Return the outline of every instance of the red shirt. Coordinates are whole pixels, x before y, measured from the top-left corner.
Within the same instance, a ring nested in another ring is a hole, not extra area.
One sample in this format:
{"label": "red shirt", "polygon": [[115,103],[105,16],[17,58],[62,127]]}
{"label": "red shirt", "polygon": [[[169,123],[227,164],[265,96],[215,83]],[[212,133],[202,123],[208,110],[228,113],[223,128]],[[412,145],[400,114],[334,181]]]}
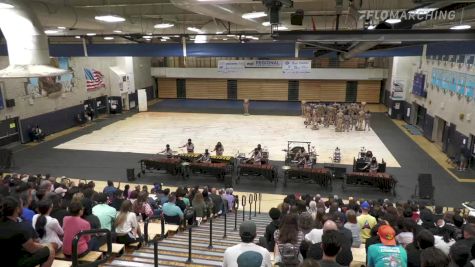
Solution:
{"label": "red shirt", "polygon": [[[63,228],[64,232],[63,245],[63,252],[65,255],[72,256],[72,242],[77,233],[83,230],[90,230],[91,228],[90,223],[83,219],[78,216],[66,216],[63,220]],[[90,235],[82,235],[78,242],[78,249],[77,254],[79,255],[87,251],[88,247],[88,242],[90,239]]]}

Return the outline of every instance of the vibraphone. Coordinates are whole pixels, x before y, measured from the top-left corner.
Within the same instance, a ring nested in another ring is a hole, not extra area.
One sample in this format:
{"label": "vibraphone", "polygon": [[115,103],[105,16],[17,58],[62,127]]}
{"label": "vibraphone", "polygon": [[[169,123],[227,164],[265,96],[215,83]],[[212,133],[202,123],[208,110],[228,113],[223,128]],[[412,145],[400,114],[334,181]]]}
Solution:
{"label": "vibraphone", "polygon": [[[192,163],[188,166],[191,173],[195,173],[206,174],[216,176],[218,180],[223,181],[225,176],[228,172],[232,174],[231,170],[228,169],[228,164],[224,163]],[[189,177],[184,177],[187,178]]]}
{"label": "vibraphone", "polygon": [[393,195],[396,195],[395,186],[396,188],[397,181],[391,174],[385,173],[380,173],[358,172],[351,172],[346,175],[346,178],[343,184],[344,187],[349,185],[352,186],[367,186],[376,187],[385,192],[391,192],[392,190]]}
{"label": "vibraphone", "polygon": [[284,187],[286,186],[288,181],[315,183],[327,189],[332,187],[332,179],[331,170],[324,168],[299,168],[293,167],[284,171]]}
{"label": "vibraphone", "polygon": [[165,170],[169,173],[173,175],[177,175],[179,173],[181,160],[176,158],[154,157],[152,158],[144,159],[140,161],[142,173],[145,173],[146,170]]}
{"label": "vibraphone", "polygon": [[195,153],[181,153],[183,154],[178,154],[178,157],[182,160],[187,162],[191,162],[195,161],[201,157],[202,155],[203,154]]}
{"label": "vibraphone", "polygon": [[238,165],[236,183],[239,183],[241,175],[258,176],[262,176],[271,182],[272,182],[276,185],[278,180],[277,171],[275,167],[273,165],[269,164],[258,165],[252,164],[246,164],[242,163]]}

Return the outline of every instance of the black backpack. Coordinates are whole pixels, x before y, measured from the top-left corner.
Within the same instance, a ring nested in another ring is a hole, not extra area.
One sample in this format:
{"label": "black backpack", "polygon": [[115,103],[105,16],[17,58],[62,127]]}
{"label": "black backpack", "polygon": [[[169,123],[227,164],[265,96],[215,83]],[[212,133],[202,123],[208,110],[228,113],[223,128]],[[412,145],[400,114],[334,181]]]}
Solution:
{"label": "black backpack", "polygon": [[300,263],[299,257],[300,251],[299,247],[294,245],[291,243],[286,243],[279,246],[279,250],[281,258],[281,261],[285,267],[295,267],[299,265]]}

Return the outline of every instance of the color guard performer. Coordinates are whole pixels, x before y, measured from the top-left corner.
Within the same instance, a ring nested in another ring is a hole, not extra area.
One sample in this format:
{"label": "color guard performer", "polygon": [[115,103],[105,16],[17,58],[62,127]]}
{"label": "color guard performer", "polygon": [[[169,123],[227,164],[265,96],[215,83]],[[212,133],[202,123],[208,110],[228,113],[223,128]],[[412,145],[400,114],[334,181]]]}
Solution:
{"label": "color guard performer", "polygon": [[191,139],[188,139],[188,142],[184,145],[179,148],[182,148],[186,147],[187,153],[194,153],[194,144],[193,144]]}
{"label": "color guard performer", "polygon": [[164,150],[159,152],[159,154],[163,154],[164,155],[168,158],[171,158],[173,154],[173,153],[172,149],[171,149],[169,144],[167,144],[165,149]]}
{"label": "color guard performer", "polygon": [[216,156],[222,156],[224,152],[224,148],[222,144],[220,143],[222,142],[218,142],[215,147],[213,151],[210,152],[216,152]]}
{"label": "color guard performer", "polygon": [[244,99],[243,104],[244,115],[250,115],[249,112],[249,99]]}
{"label": "color guard performer", "polygon": [[365,114],[365,121],[364,130],[368,129],[369,132],[370,130],[370,121],[371,115],[370,111],[367,111]]}

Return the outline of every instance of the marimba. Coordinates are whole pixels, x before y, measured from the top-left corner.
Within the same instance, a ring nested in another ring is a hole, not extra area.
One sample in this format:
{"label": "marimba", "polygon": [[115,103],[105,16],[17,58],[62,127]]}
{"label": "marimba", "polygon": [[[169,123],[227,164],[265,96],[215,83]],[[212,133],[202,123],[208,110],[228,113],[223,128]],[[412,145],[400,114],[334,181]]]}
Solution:
{"label": "marimba", "polygon": [[191,173],[197,173],[211,175],[216,176],[218,180],[223,181],[226,174],[231,171],[228,170],[228,164],[224,163],[192,163],[188,165],[189,168]]}
{"label": "marimba", "polygon": [[179,173],[181,160],[177,158],[156,157],[152,157],[154,158],[143,159],[140,161],[142,173],[145,173],[146,170],[164,170],[173,175],[177,175]]}
{"label": "marimba", "polygon": [[269,164],[258,165],[256,164],[248,164],[242,163],[238,165],[236,183],[239,183],[240,179],[240,177],[244,175],[253,176],[261,176],[265,178],[271,182],[274,182],[274,185],[277,185],[278,177],[276,168],[273,165]]}
{"label": "marimba", "polygon": [[385,192],[391,192],[392,190],[393,195],[396,195],[395,186],[396,188],[397,181],[391,174],[385,173],[380,173],[358,172],[352,172],[347,174],[345,180],[343,184],[343,189],[345,189],[345,186],[365,186],[376,187]]}
{"label": "marimba", "polygon": [[287,182],[290,181],[308,183],[314,183],[331,190],[332,184],[332,179],[331,170],[324,168],[301,168],[284,166],[288,168],[284,168],[283,167],[284,173],[284,187],[287,186]]}

